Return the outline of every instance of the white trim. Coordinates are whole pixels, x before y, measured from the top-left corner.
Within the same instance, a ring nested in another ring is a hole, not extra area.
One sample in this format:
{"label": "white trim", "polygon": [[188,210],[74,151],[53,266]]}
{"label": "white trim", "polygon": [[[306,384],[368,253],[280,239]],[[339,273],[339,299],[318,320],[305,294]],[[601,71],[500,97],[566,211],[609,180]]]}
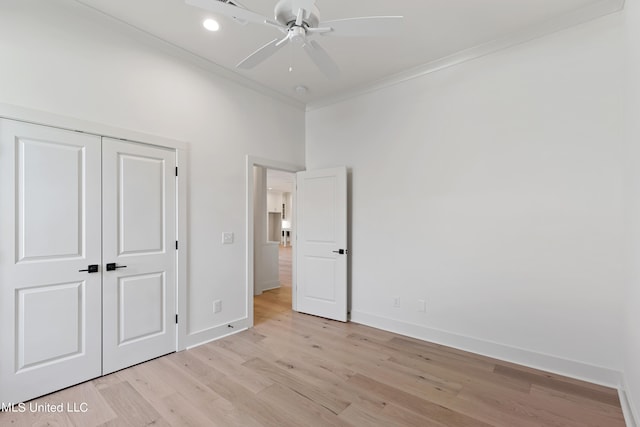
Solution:
{"label": "white trim", "polygon": [[265,282],[260,285],[261,291],[262,292],[280,288],[281,284],[279,280],[273,280],[275,281],[271,281]]}
{"label": "white trim", "polygon": [[187,62],[215,75],[274,99],[276,99],[300,110],[304,110],[305,104],[300,101],[268,87],[246,77],[234,71],[224,67],[206,58],[170,42],[136,26],[83,2],[82,0],[74,0],[80,5],[104,16],[119,25],[127,28],[132,31],[133,35],[144,42],[151,42],[165,53]]}
{"label": "white trim", "polygon": [[43,125],[56,128],[87,133],[103,137],[107,137],[115,139],[124,139],[128,141],[161,146],[183,150],[188,150],[189,146],[188,143],[181,141],[156,135],[143,133],[68,116],[63,116],[48,112],[15,105],[0,103],[0,117],[34,124]]}
{"label": "white trim", "polygon": [[177,214],[178,223],[177,238],[179,245],[177,256],[178,261],[177,268],[178,287],[177,304],[177,313],[179,316],[177,351],[185,350],[187,344],[188,328],[188,291],[189,285],[187,265],[188,265],[188,190],[188,180],[189,150],[185,150],[177,149],[177,163],[178,171],[177,184],[178,200],[177,207],[178,211]]}
{"label": "white trim", "polygon": [[624,8],[625,0],[602,0],[544,22],[477,46],[462,50],[453,54],[413,68],[343,92],[338,95],[328,97],[308,103],[306,111],[311,111],[344,101],[368,93],[373,92],[433,73],[446,68],[472,60],[565,30],[607,15],[620,11]]}
{"label": "white trim", "polygon": [[[303,166],[296,165],[249,155],[246,155],[246,209],[245,213],[246,231],[246,282],[245,284],[247,297],[246,308],[248,327],[253,327],[254,323],[254,309],[253,305],[254,293],[254,206],[253,200],[254,196],[254,179],[253,166],[260,166],[272,169],[294,173],[305,169]],[[295,275],[292,275],[292,294],[296,285],[296,280]],[[292,238],[292,253],[295,258],[296,247],[295,243]],[[292,304],[295,304],[295,299],[292,297]],[[294,187],[293,194],[294,198],[296,191]],[[295,235],[295,222],[293,232]],[[292,259],[292,265],[296,260]]]}
{"label": "white trim", "polygon": [[615,370],[571,360],[497,343],[444,331],[406,322],[357,311],[351,311],[351,321],[357,323],[415,338],[443,345],[505,361],[601,385],[618,389],[621,384],[621,373]]}
{"label": "white trim", "polygon": [[226,323],[194,333],[190,337],[196,337],[185,349],[191,349],[235,334],[247,330],[248,328],[246,319],[241,319],[236,321]]}
{"label": "white trim", "polygon": [[55,128],[85,133],[99,136],[174,149],[176,153],[176,164],[180,172],[176,189],[177,205],[177,237],[180,243],[177,258],[176,284],[177,290],[177,313],[182,315],[183,320],[179,322],[177,329],[176,346],[176,352],[184,349],[186,345],[187,333],[187,297],[188,279],[187,273],[188,257],[188,223],[188,210],[187,197],[188,175],[187,170],[189,151],[189,144],[185,142],[150,134],[147,134],[103,124],[14,105],[0,103],[0,118],[2,118]]}
{"label": "white trim", "polygon": [[310,111],[343,101],[366,93],[375,91],[455,65],[471,60],[573,27],[624,9],[625,0],[602,0],[522,30],[477,46],[469,48],[445,57],[349,90],[345,90],[340,94],[305,103],[281,92],[248,78],[234,70],[224,67],[206,58],[168,41],[132,24],[85,3],[81,0],[75,0],[78,4],[104,16],[116,23],[133,31],[134,36],[146,42],[150,41],[164,52],[201,68],[218,76],[299,109]]}
{"label": "white trim", "polygon": [[632,400],[629,399],[629,389],[628,384],[625,377],[623,375],[622,380],[622,386],[619,390],[619,397],[625,421],[627,427],[638,427],[638,421],[640,418]]}

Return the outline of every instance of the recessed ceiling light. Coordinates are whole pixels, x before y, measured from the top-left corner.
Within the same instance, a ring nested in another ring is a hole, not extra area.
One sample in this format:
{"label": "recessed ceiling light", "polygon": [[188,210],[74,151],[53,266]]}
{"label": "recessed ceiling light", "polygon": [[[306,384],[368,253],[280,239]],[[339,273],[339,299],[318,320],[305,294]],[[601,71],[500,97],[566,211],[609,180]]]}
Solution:
{"label": "recessed ceiling light", "polygon": [[217,31],[221,28],[219,24],[216,20],[212,19],[206,19],[203,23],[204,28],[205,28],[210,31]]}

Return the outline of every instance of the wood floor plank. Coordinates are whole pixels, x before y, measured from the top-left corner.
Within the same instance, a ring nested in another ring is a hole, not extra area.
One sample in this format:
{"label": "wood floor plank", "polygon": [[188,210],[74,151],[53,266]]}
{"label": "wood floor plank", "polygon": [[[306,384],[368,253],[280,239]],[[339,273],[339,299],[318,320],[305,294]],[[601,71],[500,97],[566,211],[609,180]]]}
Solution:
{"label": "wood floor plank", "polygon": [[561,399],[555,399],[548,396],[537,396],[514,392],[502,395],[490,394],[476,391],[466,390],[459,395],[459,401],[475,401],[495,413],[502,413],[521,423],[532,422],[536,425],[552,426],[556,425],[574,427],[605,426],[609,427],[624,426],[624,422],[620,423],[621,419],[599,411],[594,407],[581,407],[576,403]]}
{"label": "wood floor plank", "polygon": [[616,390],[478,355],[356,324],[336,322],[291,311],[290,249],[281,249],[286,257],[280,269],[282,286],[255,298],[254,328],[190,350],[162,357],[74,387],[34,400],[33,404],[88,403],[87,413],[0,413],[0,425],[28,427],[37,426],[187,426],[262,427],[327,426],[540,427],[623,427],[624,422]]}
{"label": "wood floor plank", "polygon": [[558,376],[552,376],[551,374],[533,373],[520,369],[497,365],[494,369],[495,373],[509,377],[525,379],[533,384],[540,385],[559,391],[587,398],[614,406],[619,407],[620,403],[616,390],[603,387],[596,389],[593,386],[579,385],[572,382],[566,381]]}
{"label": "wood floor plank", "polygon": [[227,376],[232,378],[238,383],[255,393],[257,393],[274,384],[270,379],[258,374],[242,365],[243,359],[240,364],[235,360],[230,360],[221,352],[221,348],[210,346],[202,346],[189,350],[196,357],[200,358],[213,368]]}
{"label": "wood floor plank", "polygon": [[334,413],[338,414],[349,406],[349,402],[343,401],[335,397],[335,395],[331,394],[297,378],[285,370],[272,363],[270,363],[259,358],[255,358],[243,364],[246,366],[268,377],[275,382],[290,389]]}
{"label": "wood floor plank", "polygon": [[266,402],[274,407],[278,407],[292,420],[301,426],[311,426],[318,425],[327,426],[346,427],[350,425],[339,418],[337,414],[328,409],[321,404],[312,400],[306,396],[304,396],[293,390],[278,384],[277,383],[259,393],[260,397]]}
{"label": "wood floor plank", "polygon": [[209,405],[201,406],[203,405],[194,404],[191,400],[186,398],[179,393],[175,393],[164,398],[155,406],[164,419],[172,426],[177,427],[199,427],[203,426],[220,427],[226,427],[226,423],[217,419],[208,417],[205,412]]}
{"label": "wood floor plank", "polygon": [[105,426],[125,425],[134,427],[150,425],[159,426],[170,426],[153,407],[127,382],[121,382],[102,389],[99,391],[117,415],[117,418],[104,423]]}
{"label": "wood floor plank", "polygon": [[531,383],[522,379],[502,377],[498,377],[495,373],[484,370],[472,369],[467,369],[447,363],[443,364],[433,360],[428,360],[408,354],[402,354],[391,357],[388,361],[388,363],[399,365],[400,369],[405,368],[410,368],[432,374],[439,378],[443,378],[466,387],[485,389],[494,389],[498,388],[523,392],[529,392],[531,389]]}
{"label": "wood floor plank", "polygon": [[130,384],[144,397],[149,401],[160,401],[166,397],[177,392],[174,384],[170,384],[162,379],[164,376],[159,373],[157,368],[152,363],[144,363],[118,372],[118,376]]}
{"label": "wood floor plank", "polygon": [[530,394],[533,396],[544,396],[564,401],[564,400],[576,403],[586,408],[593,408],[598,410],[599,412],[608,416],[621,417],[620,407],[608,403],[595,401],[589,398],[577,395],[535,384],[531,386]]}
{"label": "wood floor plank", "polygon": [[[412,411],[408,411],[393,403],[388,403],[382,411],[382,415],[392,423],[396,423],[411,426],[425,426],[444,427],[456,424],[445,424],[426,417],[425,414],[419,415]],[[479,422],[476,427],[488,427],[485,423]],[[472,422],[469,420],[465,420],[469,424]]]}
{"label": "wood floor plank", "polygon": [[193,402],[204,405],[221,397],[205,385],[209,379],[222,377],[219,373],[214,373],[201,378],[196,378],[187,368],[181,369],[180,364],[166,358],[161,358],[148,362],[154,371],[158,379],[164,382],[164,384],[171,387],[175,391],[192,400]]}
{"label": "wood floor plank", "polygon": [[243,412],[248,414],[262,424],[267,426],[282,427],[298,427],[296,423],[287,417],[286,413],[279,408],[275,408],[267,403],[258,395],[243,387],[227,377],[214,381],[210,381],[207,385],[218,394],[228,401],[233,403],[233,405]]}
{"label": "wood floor plank", "polygon": [[364,375],[358,374],[350,379],[348,382],[361,388],[369,390],[382,396],[388,401],[417,414],[423,414],[427,415],[426,417],[436,422],[444,423],[446,425],[453,425],[461,427],[483,425],[481,422],[473,418],[457,412],[444,405],[437,404],[399,389],[377,381]]}
{"label": "wood floor plank", "polygon": [[481,369],[492,373],[496,364],[490,359],[483,359],[469,353],[465,354],[457,351],[452,351],[441,346],[428,343],[419,343],[404,337],[395,337],[388,342],[397,348],[402,348],[409,354],[413,354],[428,360],[435,360],[444,363],[454,363],[465,368],[476,369]]}
{"label": "wood floor plank", "polygon": [[[67,413],[63,412],[50,412],[37,410],[37,406],[33,406],[33,411],[31,405],[56,405],[61,403],[55,393],[31,402],[27,402],[24,408],[24,412],[16,412],[6,411],[0,412],[0,426],[28,427],[37,426],[45,426],[60,427],[73,425]],[[18,411],[22,410],[17,405],[13,410]]]}
{"label": "wood floor plank", "polygon": [[353,404],[340,414],[340,418],[354,426],[373,427],[386,427],[390,426],[401,427],[446,427],[446,425],[412,414],[406,416],[407,411],[402,410],[398,411],[404,415],[401,417],[391,413],[379,412],[374,414],[369,410],[356,404]]}
{"label": "wood floor plank", "polygon": [[[64,402],[72,405],[73,410],[67,413],[68,417],[73,425],[77,427],[88,427],[88,424],[97,425],[104,423],[117,418],[117,415],[92,382],[87,382],[72,388],[66,389],[52,395],[57,401]],[[89,423],[87,413],[91,412]],[[83,412],[86,408],[87,412]]]}

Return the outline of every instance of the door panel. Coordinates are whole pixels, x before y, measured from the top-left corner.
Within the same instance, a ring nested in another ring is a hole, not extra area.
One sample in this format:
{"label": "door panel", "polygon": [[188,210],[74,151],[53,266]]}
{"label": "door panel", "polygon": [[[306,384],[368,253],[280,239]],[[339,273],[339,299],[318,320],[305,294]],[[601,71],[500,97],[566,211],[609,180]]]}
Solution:
{"label": "door panel", "polygon": [[175,270],[176,257],[175,244],[175,190],[175,151],[155,147],[103,138],[103,257],[105,264],[114,263],[121,268],[104,272],[103,287],[103,373],[105,374],[175,351],[176,347],[176,334],[175,315],[176,311]]}
{"label": "door panel", "polygon": [[[74,258],[82,256],[83,218],[83,182],[80,178],[84,168],[83,146],[69,145],[62,141],[40,141],[28,138],[19,138],[17,147],[18,205],[18,247],[19,261],[52,259],[53,258]],[[55,179],[42,179],[46,177],[55,177]]]}
{"label": "door panel", "polygon": [[84,346],[84,340],[82,326],[83,296],[85,290],[83,282],[41,286],[17,290],[17,332],[16,343],[18,355],[17,366],[18,372],[45,364],[75,357],[81,354]]}
{"label": "door panel", "polygon": [[99,376],[101,372],[101,275],[85,271],[88,265],[101,263],[101,211],[100,188],[101,153],[99,137],[7,120],[0,120],[0,246],[0,382],[0,402],[23,401]]}
{"label": "door panel", "polygon": [[118,339],[118,345],[126,344],[132,341],[148,338],[165,332],[166,326],[164,320],[164,309],[166,297],[166,284],[163,272],[130,277],[123,277],[118,280],[119,308],[118,319],[120,327]]}
{"label": "door panel", "polygon": [[[347,321],[347,223],[346,168],[341,168],[301,172],[297,173],[297,230],[298,236],[297,245],[297,286],[296,299],[298,311],[341,321]],[[341,249],[345,250],[343,254],[336,253]]]}
{"label": "door panel", "polygon": [[[118,161],[119,206],[118,219],[119,255],[151,253],[157,253],[165,250],[164,229],[165,218],[164,201],[165,191],[164,184],[165,160],[161,158],[149,158],[124,154],[120,154]],[[140,212],[145,212],[144,221],[140,221]]]}

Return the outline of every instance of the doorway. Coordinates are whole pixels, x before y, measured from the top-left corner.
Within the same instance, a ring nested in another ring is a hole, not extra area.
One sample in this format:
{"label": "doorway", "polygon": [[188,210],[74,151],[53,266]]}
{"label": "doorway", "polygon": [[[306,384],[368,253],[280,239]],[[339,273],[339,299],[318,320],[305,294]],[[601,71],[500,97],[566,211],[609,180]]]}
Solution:
{"label": "doorway", "polygon": [[293,195],[295,182],[295,173],[258,166],[254,166],[255,181],[254,194],[254,324],[258,324],[277,313],[292,310],[292,256],[293,248],[292,244],[294,217]]}
{"label": "doorway", "polygon": [[269,313],[295,310],[295,258],[296,250],[294,238],[295,232],[295,173],[303,168],[248,156],[247,162],[247,309],[250,325],[260,323],[265,312],[262,308],[269,305]]}

